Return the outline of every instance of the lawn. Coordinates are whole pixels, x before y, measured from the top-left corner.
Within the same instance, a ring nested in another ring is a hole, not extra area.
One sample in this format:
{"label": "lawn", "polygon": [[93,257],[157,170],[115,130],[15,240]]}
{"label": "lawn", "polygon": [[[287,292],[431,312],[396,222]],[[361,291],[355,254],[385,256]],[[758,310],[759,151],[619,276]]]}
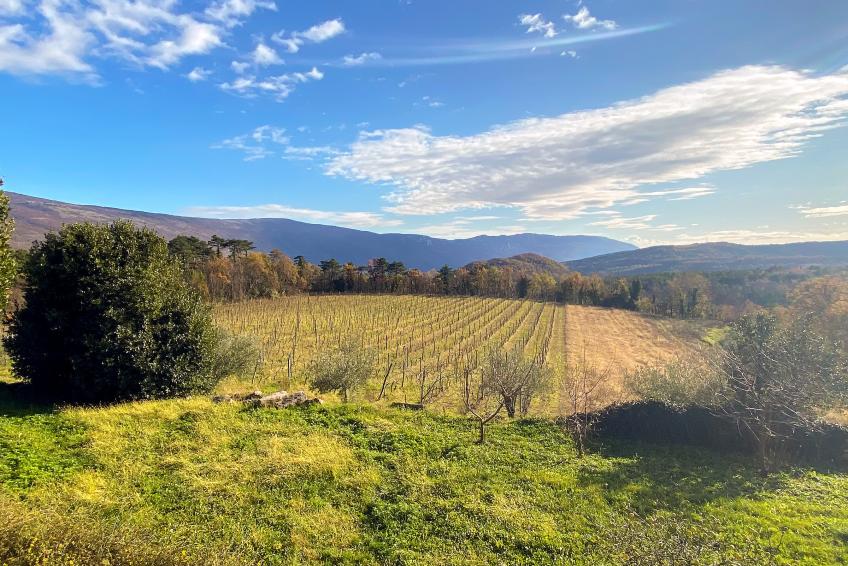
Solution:
{"label": "lawn", "polygon": [[723,456],[700,450],[619,443],[596,445],[589,456],[579,459],[569,438],[553,422],[544,420],[500,421],[492,425],[486,445],[474,445],[474,424],[460,416],[338,404],[281,410],[214,404],[206,398],[132,403],[100,408],[51,408],[14,401],[17,386],[8,380],[0,383],[0,564],[283,564],[316,563],[412,564],[654,564],[664,556],[679,556],[698,564],[848,564],[848,475],[801,469],[762,478],[744,456]]}

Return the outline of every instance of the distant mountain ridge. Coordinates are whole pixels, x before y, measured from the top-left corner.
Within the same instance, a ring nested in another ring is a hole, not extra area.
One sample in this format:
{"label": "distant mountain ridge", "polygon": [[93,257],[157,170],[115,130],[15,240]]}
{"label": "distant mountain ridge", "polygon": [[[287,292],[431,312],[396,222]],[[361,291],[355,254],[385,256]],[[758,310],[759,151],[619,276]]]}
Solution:
{"label": "distant mountain ridge", "polygon": [[585,274],[596,273],[604,275],[636,275],[653,273],[691,271],[727,271],[774,267],[791,268],[816,266],[835,267],[848,265],[848,241],[813,242],[761,245],[746,245],[727,243],[705,243],[677,246],[671,245],[657,246],[608,254],[566,262],[568,268]]}
{"label": "distant mountain ridge", "polygon": [[334,226],[314,224],[279,218],[241,219],[228,220],[185,217],[96,206],[71,204],[6,191],[17,226],[11,243],[18,248],[26,248],[35,240],[41,239],[46,232],[56,230],[64,224],[85,221],[96,223],[108,223],[118,219],[127,219],[155,230],[167,239],[180,235],[192,235],[207,240],[214,234],[224,237],[251,240],[261,250],[279,249],[290,255],[301,255],[314,262],[330,258],[362,264],[375,257],[383,257],[404,262],[407,266],[428,270],[447,264],[453,267],[459,267],[475,261],[534,252],[562,262],[636,248],[632,244],[597,236],[559,236],[536,234],[522,234],[506,236],[480,236],[464,239],[450,240],[412,234],[383,234]]}

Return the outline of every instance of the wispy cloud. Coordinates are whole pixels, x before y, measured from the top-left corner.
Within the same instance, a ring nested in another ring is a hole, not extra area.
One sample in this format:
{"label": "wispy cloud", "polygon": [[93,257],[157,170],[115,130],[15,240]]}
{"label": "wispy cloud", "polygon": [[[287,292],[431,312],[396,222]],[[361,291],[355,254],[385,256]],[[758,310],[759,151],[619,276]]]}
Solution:
{"label": "wispy cloud", "polygon": [[342,64],[345,66],[358,66],[363,65],[371,61],[376,61],[382,58],[381,54],[376,52],[368,52],[366,53],[362,53],[358,56],[352,55],[347,55],[343,57]]}
{"label": "wispy cloud", "polygon": [[188,73],[184,76],[190,81],[193,82],[199,82],[204,81],[211,75],[211,71],[208,70],[202,67],[195,67]]}
{"label": "wispy cloud", "polygon": [[581,6],[576,14],[563,16],[564,20],[571,23],[576,29],[590,30],[596,28],[600,28],[608,30],[615,30],[618,26],[614,20],[600,20],[590,14],[588,7],[584,5]]}
{"label": "wispy cloud", "polygon": [[443,47],[424,47],[410,50],[407,54],[389,54],[383,51],[380,58],[363,62],[364,66],[381,67],[412,67],[477,63],[517,59],[542,55],[558,56],[564,52],[564,47],[616,39],[653,32],[666,28],[668,24],[663,23],[644,26],[570,36],[558,36],[552,39],[543,37],[537,39],[480,41],[456,43],[447,42]]}
{"label": "wispy cloud", "polygon": [[702,80],[664,89],[652,95],[595,110],[568,113],[556,117],[525,119],[469,136],[434,136],[425,126],[367,132],[344,153],[329,161],[327,174],[393,186],[392,210],[406,214],[426,214],[502,206],[517,207],[529,218],[557,220],[578,217],[586,212],[651,198],[693,198],[711,193],[711,187],[664,190],[648,189],[652,185],[698,179],[712,172],[743,168],[757,163],[793,157],[800,152],[807,140],[836,125],[848,114],[848,73],[819,76],[778,66],[748,66],[715,74]]}
{"label": "wispy cloud", "polygon": [[63,74],[94,82],[99,79],[94,60],[100,58],[117,58],[140,67],[171,68],[188,56],[206,54],[222,46],[228,29],[238,25],[258,9],[276,9],[274,2],[249,0],[226,0],[212,4],[205,12],[180,11],[177,2],[156,0],[99,0],[95,2],[75,2],[56,0],[39,0],[29,3],[5,0],[0,11],[5,17],[0,29],[0,70],[21,75]]}
{"label": "wispy cloud", "polygon": [[207,218],[234,219],[265,218],[286,218],[309,222],[330,224],[355,228],[373,228],[396,227],[402,225],[402,221],[397,219],[389,219],[380,213],[359,211],[331,211],[294,207],[281,204],[264,204],[253,206],[197,206],[186,209],[185,213],[191,216],[197,216]]}
{"label": "wispy cloud", "polygon": [[289,144],[290,140],[284,128],[267,125],[256,127],[252,132],[226,139],[213,145],[212,149],[228,149],[243,152],[245,161],[252,161],[265,158],[275,154],[273,146],[285,146]]}
{"label": "wispy cloud", "polygon": [[290,53],[297,53],[305,43],[321,43],[344,33],[346,30],[343,20],[338,19],[328,20],[319,24],[315,25],[304,31],[294,32],[288,35],[285,31],[281,31],[273,35],[272,40],[281,45]]}
{"label": "wispy cloud", "polygon": [[[244,161],[253,161],[270,157],[278,157],[288,160],[313,160],[319,158],[326,158],[339,154],[338,150],[330,146],[297,146],[291,144],[291,139],[284,128],[268,125],[262,125],[247,133],[228,138],[212,145],[212,149],[225,149],[234,150],[244,153]],[[298,127],[301,132],[306,131]]]}
{"label": "wispy cloud", "polygon": [[222,90],[250,98],[265,95],[270,96],[281,102],[291,94],[299,84],[323,79],[324,73],[314,67],[308,72],[296,72],[264,77],[250,76],[241,76],[220,85]]}
{"label": "wispy cloud", "polygon": [[848,216],[848,204],[840,204],[840,205],[825,207],[816,207],[800,206],[794,207],[807,218],[825,218],[841,216]]}
{"label": "wispy cloud", "polygon": [[637,245],[642,246],[669,244],[678,244],[682,245],[706,242],[726,242],[751,245],[756,244],[777,244],[818,241],[837,241],[848,240],[848,231],[821,232],[811,231],[737,229],[739,230],[721,230],[703,233],[683,233],[675,232],[673,236],[668,238],[645,236],[644,232],[630,235],[627,239]]}
{"label": "wispy cloud", "polygon": [[554,22],[546,21],[540,13],[535,14],[522,14],[518,16],[519,23],[527,28],[526,33],[539,33],[548,38],[554,38],[557,34]]}

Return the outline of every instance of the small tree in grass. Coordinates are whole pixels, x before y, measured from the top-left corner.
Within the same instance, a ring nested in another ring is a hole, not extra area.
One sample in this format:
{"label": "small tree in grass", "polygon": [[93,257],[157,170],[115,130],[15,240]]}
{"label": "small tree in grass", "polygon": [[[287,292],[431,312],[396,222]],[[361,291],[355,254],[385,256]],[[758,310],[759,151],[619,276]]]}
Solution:
{"label": "small tree in grass", "polygon": [[166,241],[148,229],[138,229],[128,222],[120,221],[108,226],[77,224],[69,225],[33,245],[25,267],[25,306],[13,315],[5,341],[15,372],[44,394],[58,399],[79,402],[99,402],[179,396],[209,391],[222,376],[214,364],[217,341],[209,309],[185,282],[180,267],[169,254]]}
{"label": "small tree in grass", "polygon": [[560,417],[566,428],[572,437],[580,457],[584,456],[587,442],[590,436],[594,422],[594,416],[592,412],[613,400],[610,385],[613,376],[612,365],[601,368],[587,362],[584,346],[584,351],[579,359],[565,365],[561,378],[560,405]]}
{"label": "small tree in grass", "polygon": [[468,356],[461,368],[463,384],[463,401],[466,411],[474,417],[479,427],[478,444],[483,444],[485,440],[485,428],[500,412],[504,406],[504,401],[502,397],[496,390],[492,388],[487,380],[483,371],[475,367]]}
{"label": "small tree in grass", "polygon": [[486,354],[482,368],[487,387],[498,394],[509,417],[514,418],[519,411],[523,416],[528,413],[532,400],[547,387],[549,380],[549,373],[544,366],[541,356],[530,358],[526,357],[520,349],[507,350],[493,349]]}
{"label": "small tree in grass", "polygon": [[376,362],[376,357],[374,351],[353,339],[348,339],[331,351],[320,355],[311,363],[309,369],[310,383],[312,387],[322,393],[337,392],[342,395],[343,401],[348,402],[350,393],[364,385],[373,374]]}

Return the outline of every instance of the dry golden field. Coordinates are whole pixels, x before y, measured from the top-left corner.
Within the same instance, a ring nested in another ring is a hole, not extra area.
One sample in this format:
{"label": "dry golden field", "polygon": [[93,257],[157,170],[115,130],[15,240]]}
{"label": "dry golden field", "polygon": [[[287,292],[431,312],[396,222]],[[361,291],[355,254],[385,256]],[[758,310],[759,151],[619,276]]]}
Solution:
{"label": "dry golden field", "polygon": [[[527,356],[542,356],[556,374],[568,363],[584,362],[610,371],[609,395],[612,401],[624,395],[618,382],[621,371],[643,364],[661,362],[697,348],[703,328],[693,323],[658,319],[628,311],[497,298],[372,295],[304,296],[216,305],[215,317],[218,324],[235,333],[255,338],[266,362],[249,383],[241,381],[222,384],[222,389],[242,390],[249,386],[290,389],[303,387],[309,362],[349,337],[355,337],[376,351],[380,362],[368,389],[358,394],[364,399],[378,400],[385,379],[384,401],[419,402],[422,382],[425,388],[437,387],[443,394],[433,395],[432,406],[455,409],[460,397],[451,393],[459,365],[491,348],[521,348]],[[558,406],[557,392],[553,391],[537,405],[537,412],[549,413]]]}

